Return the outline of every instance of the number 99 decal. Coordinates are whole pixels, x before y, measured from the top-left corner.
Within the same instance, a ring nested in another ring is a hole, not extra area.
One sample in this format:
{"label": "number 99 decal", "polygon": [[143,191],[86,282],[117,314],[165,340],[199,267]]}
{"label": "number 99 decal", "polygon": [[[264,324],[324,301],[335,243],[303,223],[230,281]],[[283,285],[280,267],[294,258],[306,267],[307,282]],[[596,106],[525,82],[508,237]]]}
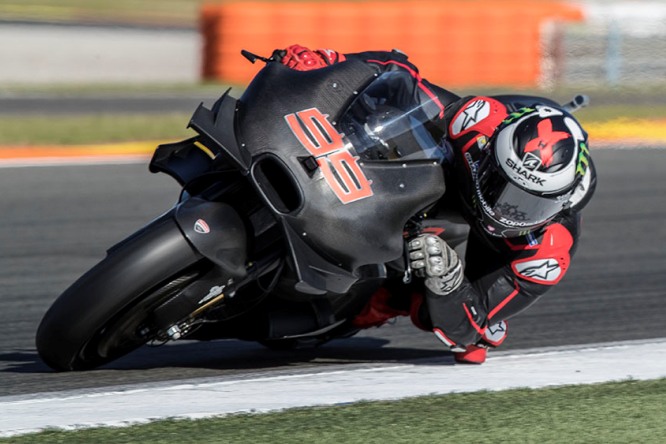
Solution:
{"label": "number 99 decal", "polygon": [[326,115],[322,114],[317,108],[312,108],[286,115],[285,119],[292,132],[303,146],[316,160],[327,183],[342,203],[346,204],[369,197],[373,195],[371,183],[366,177],[358,163],[358,157],[353,156],[349,150],[345,148],[342,137],[331,124],[328,120]]}

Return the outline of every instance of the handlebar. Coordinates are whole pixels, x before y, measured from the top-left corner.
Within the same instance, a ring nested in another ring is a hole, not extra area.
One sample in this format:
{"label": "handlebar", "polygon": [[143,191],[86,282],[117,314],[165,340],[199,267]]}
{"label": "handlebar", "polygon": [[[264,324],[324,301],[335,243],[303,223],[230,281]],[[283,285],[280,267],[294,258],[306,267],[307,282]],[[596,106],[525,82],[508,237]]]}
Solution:
{"label": "handlebar", "polygon": [[589,105],[590,101],[589,96],[580,94],[574,97],[571,101],[567,103],[562,105],[562,108],[571,113],[574,113],[579,110]]}

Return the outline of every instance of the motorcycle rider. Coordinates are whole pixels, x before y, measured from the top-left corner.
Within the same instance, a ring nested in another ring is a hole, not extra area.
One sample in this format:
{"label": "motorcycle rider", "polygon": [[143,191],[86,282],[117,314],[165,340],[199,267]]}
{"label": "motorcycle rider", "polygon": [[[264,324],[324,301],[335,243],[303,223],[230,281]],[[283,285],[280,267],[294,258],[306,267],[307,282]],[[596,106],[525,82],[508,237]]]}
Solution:
{"label": "motorcycle rider", "polygon": [[459,96],[421,78],[416,67],[399,51],[373,51],[346,55],[330,49],[310,50],[297,44],[273,53],[274,59],[295,70],[319,69],[350,59],[359,59],[376,67],[377,71],[406,70],[418,80],[420,86],[442,109],[440,125],[443,129],[445,145],[451,149],[453,161],[443,163],[447,191],[431,213],[446,213],[448,220],[458,215],[468,228],[464,264],[454,249],[438,235],[449,225],[428,227],[408,240],[410,268],[423,280],[406,287],[402,285],[387,285],[375,293],[353,323],[358,329],[379,326],[395,316],[409,316],[417,327],[433,332],[454,354],[457,362],[484,363],[488,348],[498,347],[505,340],[507,328],[506,320],[525,309],[561,280],[568,269],[580,235],[581,210],[592,197],[596,184],[596,173],[590,157],[586,133],[568,111],[546,99],[524,96]]}

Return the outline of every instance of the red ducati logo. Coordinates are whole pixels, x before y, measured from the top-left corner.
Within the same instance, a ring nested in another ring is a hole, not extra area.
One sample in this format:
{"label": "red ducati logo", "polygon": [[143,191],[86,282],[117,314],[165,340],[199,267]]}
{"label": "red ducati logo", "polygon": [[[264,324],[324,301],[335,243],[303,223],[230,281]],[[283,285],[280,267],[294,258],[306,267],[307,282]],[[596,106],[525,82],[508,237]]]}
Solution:
{"label": "red ducati logo", "polygon": [[206,234],[210,233],[210,228],[206,222],[202,219],[198,219],[195,223],[194,227],[194,231],[201,234]]}
{"label": "red ducati logo", "polygon": [[553,131],[552,125],[552,121],[548,119],[549,120],[542,120],[537,126],[538,134],[537,138],[533,139],[526,144],[525,152],[539,151],[542,164],[547,168],[552,163],[553,157],[552,147],[558,142],[571,136],[569,133],[561,131]]}

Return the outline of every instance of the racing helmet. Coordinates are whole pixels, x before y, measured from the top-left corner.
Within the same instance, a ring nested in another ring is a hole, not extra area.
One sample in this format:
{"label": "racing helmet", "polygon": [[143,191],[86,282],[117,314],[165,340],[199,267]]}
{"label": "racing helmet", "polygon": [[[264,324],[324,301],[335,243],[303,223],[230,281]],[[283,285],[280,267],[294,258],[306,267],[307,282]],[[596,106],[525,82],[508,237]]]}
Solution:
{"label": "racing helmet", "polygon": [[501,124],[481,151],[480,159],[472,165],[476,209],[482,228],[491,235],[501,237],[512,237],[523,236],[543,226],[569,205],[571,196],[587,172],[589,163],[589,154],[586,143],[587,135],[573,117],[564,111],[546,106],[538,106],[531,108],[523,108],[513,113]]}

